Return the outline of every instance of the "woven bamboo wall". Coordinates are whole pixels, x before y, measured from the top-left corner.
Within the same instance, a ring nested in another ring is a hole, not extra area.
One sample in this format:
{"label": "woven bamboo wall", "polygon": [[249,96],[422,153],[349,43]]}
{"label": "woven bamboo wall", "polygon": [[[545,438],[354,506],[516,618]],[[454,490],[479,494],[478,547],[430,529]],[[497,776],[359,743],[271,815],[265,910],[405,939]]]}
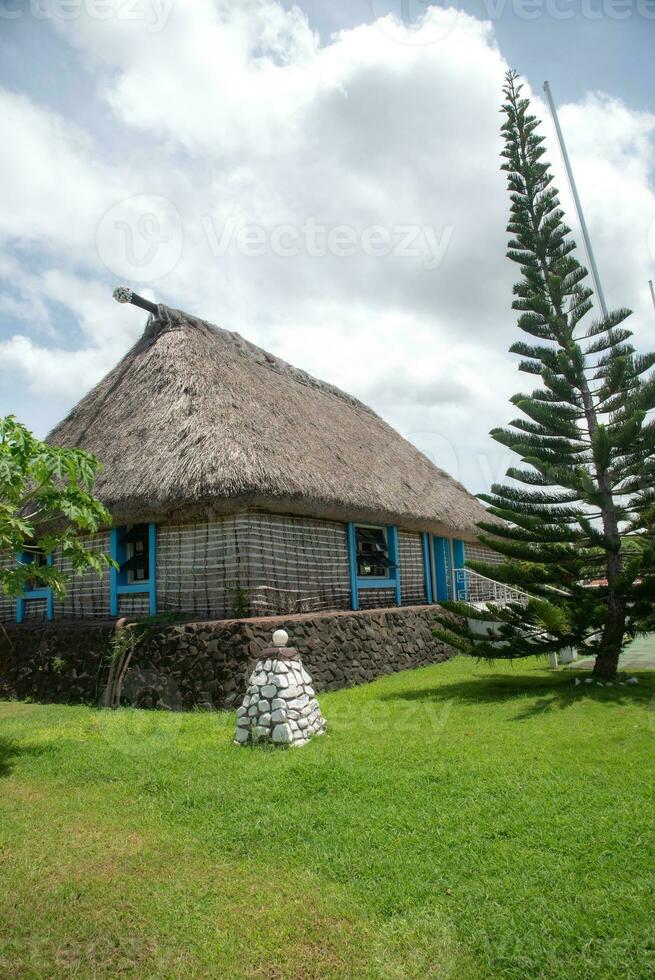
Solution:
{"label": "woven bamboo wall", "polygon": [[398,535],[398,548],[402,605],[409,605],[426,603],[425,573],[422,540],[420,533],[415,533],[400,531]]}
{"label": "woven bamboo wall", "polygon": [[331,609],[349,609],[351,603],[346,525],[325,521],[251,513],[248,517],[247,552],[247,576],[246,585],[251,613],[257,615],[289,614]]}
{"label": "woven bamboo wall", "polygon": [[218,521],[189,525],[159,526],[158,531],[158,609],[185,612],[207,618],[226,618],[247,615],[271,615],[351,607],[346,533],[345,526],[325,521],[252,513],[227,517]]}
{"label": "woven bamboo wall", "polygon": [[243,575],[242,571],[246,553],[247,521],[245,516],[231,516],[217,521],[183,525],[159,525],[157,536],[157,604],[159,612],[174,611],[209,619],[232,617]]}
{"label": "woven bamboo wall", "polygon": [[[0,622],[15,622],[16,616],[16,600],[6,595],[4,592],[0,591]],[[0,561],[6,566],[9,560],[7,553],[4,552],[0,554]]]}
{"label": "woven bamboo wall", "polygon": [[47,621],[47,603],[46,599],[32,599],[24,603],[24,622]]}
{"label": "woven bamboo wall", "polygon": [[396,596],[394,588],[368,589],[360,588],[359,593],[359,608],[363,610],[369,609],[384,608],[392,607],[396,606]]}
{"label": "woven bamboo wall", "polygon": [[[67,586],[66,595],[62,601],[54,597],[53,612],[55,618],[80,618],[84,619],[109,617],[109,571],[105,572],[102,578],[94,571],[90,570],[81,575],[73,573],[71,561],[55,554],[54,564],[70,576]],[[46,600],[31,599],[24,603],[24,619],[32,621],[46,618]],[[0,592],[0,621],[16,621],[16,601]],[[109,552],[109,532],[84,538],[86,547],[90,550]]]}
{"label": "woven bamboo wall", "polygon": [[[53,614],[55,618],[78,618],[85,619],[98,618],[105,619],[109,617],[110,595],[109,570],[105,571],[101,578],[94,570],[88,570],[80,575],[74,573],[70,560],[55,556],[55,565],[70,576],[64,600],[54,599]],[[109,553],[110,545],[108,531],[84,539],[85,546],[92,551]],[[33,603],[29,602],[25,606],[29,606]]]}
{"label": "woven bamboo wall", "polygon": [[[351,603],[346,526],[335,522],[247,512],[204,523],[157,526],[157,601],[160,612],[173,611],[202,619],[219,619],[255,615],[277,615],[336,609],[350,609]],[[109,618],[109,572],[101,578],[90,571],[81,576],[72,575],[65,599],[54,601],[54,618]],[[426,600],[421,534],[401,531],[398,535],[402,604],[423,604]],[[361,609],[395,606],[395,589],[390,589],[360,590]],[[119,615],[148,615],[148,598],[146,594],[120,596]],[[0,594],[0,619],[11,622],[15,619],[16,602]],[[467,556],[493,561],[502,560],[481,545],[467,545]],[[35,618],[45,616],[45,606],[34,599],[26,604],[26,617]],[[87,541],[88,547],[109,551],[109,534],[105,532]],[[60,566],[70,572],[70,564],[59,559]]]}
{"label": "woven bamboo wall", "polygon": [[145,593],[136,593],[132,594],[119,595],[118,600],[118,608],[119,616],[138,617],[148,617],[150,613],[150,608],[149,595]]}
{"label": "woven bamboo wall", "polygon": [[503,556],[493,551],[486,546],[478,543],[474,544],[466,543],[465,549],[466,559],[481,561],[491,564],[502,564],[504,560]]}

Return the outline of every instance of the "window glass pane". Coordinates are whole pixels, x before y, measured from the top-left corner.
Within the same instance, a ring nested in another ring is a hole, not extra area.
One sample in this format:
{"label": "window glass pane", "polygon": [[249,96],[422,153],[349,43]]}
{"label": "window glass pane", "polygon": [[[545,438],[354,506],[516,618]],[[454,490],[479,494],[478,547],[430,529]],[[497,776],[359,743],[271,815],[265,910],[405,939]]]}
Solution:
{"label": "window glass pane", "polygon": [[125,573],[128,584],[149,581],[149,528],[147,524],[136,524],[126,529],[120,540],[125,549],[125,561],[121,563],[121,571]]}
{"label": "window glass pane", "polygon": [[374,528],[362,526],[355,526],[357,573],[359,577],[382,578],[390,578],[390,570],[395,566],[389,558],[386,532],[384,528]]}

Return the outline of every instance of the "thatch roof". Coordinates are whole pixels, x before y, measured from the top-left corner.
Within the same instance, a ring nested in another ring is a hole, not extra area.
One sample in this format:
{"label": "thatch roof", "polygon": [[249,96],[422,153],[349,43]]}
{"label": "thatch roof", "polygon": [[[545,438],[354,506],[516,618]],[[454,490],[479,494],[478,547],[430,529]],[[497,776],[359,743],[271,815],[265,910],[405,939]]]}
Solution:
{"label": "thatch roof", "polygon": [[96,483],[97,492],[118,524],[147,520],[189,520],[248,508],[325,518],[395,524],[403,527],[475,538],[475,525],[486,513],[478,501],[360,401],[261,350],[238,335],[161,305],[157,316],[150,317],[143,336],[116,367],[84,397],[47,438],[57,444],[86,448],[103,462],[105,470]]}

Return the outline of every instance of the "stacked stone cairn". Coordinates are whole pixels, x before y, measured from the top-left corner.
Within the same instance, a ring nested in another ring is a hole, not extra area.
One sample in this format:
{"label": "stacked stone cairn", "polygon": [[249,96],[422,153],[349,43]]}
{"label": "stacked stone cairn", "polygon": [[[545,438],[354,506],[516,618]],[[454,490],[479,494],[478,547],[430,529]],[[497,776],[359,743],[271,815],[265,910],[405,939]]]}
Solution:
{"label": "stacked stone cairn", "polygon": [[283,630],[276,630],[273,634],[273,646],[263,651],[250,678],[249,686],[242,705],[237,711],[237,726],[235,743],[243,745],[253,742],[268,741],[280,746],[301,746],[307,743],[311,737],[325,732],[326,724],[319,707],[309,675],[302,665],[300,656],[295,648],[287,648],[288,634]]}

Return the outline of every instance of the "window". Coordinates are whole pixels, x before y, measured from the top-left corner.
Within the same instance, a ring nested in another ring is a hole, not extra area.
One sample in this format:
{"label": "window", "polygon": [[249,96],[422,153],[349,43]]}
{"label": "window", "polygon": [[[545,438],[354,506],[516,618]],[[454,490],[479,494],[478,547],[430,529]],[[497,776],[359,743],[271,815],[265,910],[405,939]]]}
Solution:
{"label": "window", "polygon": [[119,539],[119,543],[124,549],[124,559],[120,564],[120,570],[125,576],[126,584],[147,583],[150,576],[149,538],[149,524],[136,524],[126,529]]}
{"label": "window", "polygon": [[110,573],[110,615],[115,616],[119,615],[121,595],[147,594],[149,598],[149,607],[150,615],[156,615],[157,608],[156,595],[156,573],[157,569],[156,552],[156,525],[143,523],[111,528],[110,533],[111,556],[117,563],[119,569],[111,568]]}
{"label": "window", "polygon": [[[35,545],[28,544],[26,547],[30,550],[23,552],[22,560],[24,564],[33,566],[36,568],[41,568],[46,567],[49,563],[47,558],[43,550]],[[28,580],[25,586],[25,592],[31,592],[36,591],[44,587],[41,581],[35,577]]]}
{"label": "window", "polygon": [[390,578],[391,570],[395,568],[395,564],[389,557],[389,547],[386,530],[381,527],[372,527],[356,525],[355,530],[357,572],[358,578]]}

